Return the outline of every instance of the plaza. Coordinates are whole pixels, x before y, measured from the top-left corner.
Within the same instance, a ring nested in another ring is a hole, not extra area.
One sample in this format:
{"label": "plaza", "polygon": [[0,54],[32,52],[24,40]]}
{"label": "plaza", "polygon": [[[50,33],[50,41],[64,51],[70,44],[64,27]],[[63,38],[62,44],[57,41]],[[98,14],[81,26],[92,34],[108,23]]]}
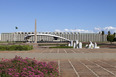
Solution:
{"label": "plaza", "polygon": [[57,62],[59,68],[60,76],[61,77],[115,77],[116,75],[116,55],[115,57],[116,53],[116,49],[100,48],[102,49],[72,49],[74,48],[66,49],[67,48],[59,49],[61,48],[55,49],[43,48],[39,48],[37,49],[36,49],[28,51],[0,51],[0,56],[1,54],[0,58],[8,58],[6,59],[14,58],[16,54],[17,55],[20,56],[24,58],[26,57],[33,58],[34,58],[39,61],[47,61],[45,62],[53,61]]}
{"label": "plaza", "polygon": [[116,77],[116,0],[11,0],[13,1],[7,0],[0,0],[0,27],[1,25],[0,34],[0,77]]}
{"label": "plaza", "polygon": [[[102,35],[102,33],[88,33],[70,32],[36,32],[36,19],[35,22],[35,32],[24,32],[6,33],[2,33],[1,36],[1,41],[14,42],[28,42],[24,44],[33,45],[34,49],[33,50],[23,51],[0,51],[0,59],[4,58],[7,59],[11,59],[15,57],[16,55],[24,58],[28,57],[29,58],[33,58],[39,61],[46,61],[44,62],[54,61],[56,62],[58,66],[58,70],[60,75],[60,77],[116,77],[116,56],[116,49],[110,48],[100,48],[99,50],[99,46],[97,46],[96,42],[107,42],[107,36],[106,34]],[[68,42],[65,44],[71,45],[68,47],[73,46],[73,48],[51,48],[47,47],[43,48],[40,46],[38,45],[42,42],[43,42],[46,44],[49,43],[49,42],[52,43],[56,42],[55,46],[56,45],[57,47],[57,43],[64,42]],[[82,42],[90,42],[89,47],[87,48],[82,48]],[[95,45],[92,43],[93,41],[95,44]],[[69,44],[67,43],[70,42]],[[81,49],[78,49],[79,48]]]}

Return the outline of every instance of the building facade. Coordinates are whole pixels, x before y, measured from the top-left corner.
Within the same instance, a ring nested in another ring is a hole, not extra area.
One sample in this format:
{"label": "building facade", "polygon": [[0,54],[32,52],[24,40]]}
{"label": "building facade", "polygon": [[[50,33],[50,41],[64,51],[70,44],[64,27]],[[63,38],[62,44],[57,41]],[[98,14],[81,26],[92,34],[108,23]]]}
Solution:
{"label": "building facade", "polygon": [[[72,32],[39,32],[36,34],[48,34],[55,35],[71,40],[76,41],[77,40],[83,42],[90,42],[88,41],[97,42],[103,42],[107,41],[107,35],[106,34],[102,35],[101,33],[86,33]],[[23,39],[28,35],[30,34],[34,34],[34,32],[16,32],[14,33],[2,33],[1,36],[1,41],[20,41],[18,42],[23,41],[23,42],[27,40]],[[52,41],[50,42],[55,41],[61,41],[62,42],[67,40],[59,38],[49,36],[45,36],[39,35],[37,36],[37,40],[38,42],[45,41]],[[30,36],[29,40],[30,42],[34,42],[34,36]]]}

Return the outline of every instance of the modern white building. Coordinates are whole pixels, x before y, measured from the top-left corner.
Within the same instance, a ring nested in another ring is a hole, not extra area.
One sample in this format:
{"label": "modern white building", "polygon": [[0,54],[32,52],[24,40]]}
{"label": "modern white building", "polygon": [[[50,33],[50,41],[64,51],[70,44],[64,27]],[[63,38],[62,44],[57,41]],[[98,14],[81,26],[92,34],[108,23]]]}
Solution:
{"label": "modern white building", "polygon": [[[48,42],[52,42],[57,41],[63,42],[71,40],[76,41],[77,40],[81,42],[87,42],[91,41],[96,42],[103,42],[107,41],[107,35],[106,34],[102,35],[101,33],[86,33],[72,32],[37,32],[37,41],[40,42],[46,42],[44,41]],[[27,40],[31,42],[34,42],[34,32],[16,32],[14,33],[2,33],[1,36],[1,41],[20,41],[18,42],[22,41],[25,42],[23,41],[28,41],[24,39],[27,38],[29,39]]]}

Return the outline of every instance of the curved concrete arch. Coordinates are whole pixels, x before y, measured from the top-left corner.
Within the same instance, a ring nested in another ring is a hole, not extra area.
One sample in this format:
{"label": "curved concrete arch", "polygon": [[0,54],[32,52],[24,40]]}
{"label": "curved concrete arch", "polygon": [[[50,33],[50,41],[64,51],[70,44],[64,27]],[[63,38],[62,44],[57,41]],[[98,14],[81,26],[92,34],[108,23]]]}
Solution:
{"label": "curved concrete arch", "polygon": [[[67,41],[72,41],[68,39],[60,36],[49,34],[37,34],[37,36],[48,36],[55,37],[66,40]],[[29,35],[25,36],[25,38],[28,37],[36,35],[34,34],[27,34]]]}

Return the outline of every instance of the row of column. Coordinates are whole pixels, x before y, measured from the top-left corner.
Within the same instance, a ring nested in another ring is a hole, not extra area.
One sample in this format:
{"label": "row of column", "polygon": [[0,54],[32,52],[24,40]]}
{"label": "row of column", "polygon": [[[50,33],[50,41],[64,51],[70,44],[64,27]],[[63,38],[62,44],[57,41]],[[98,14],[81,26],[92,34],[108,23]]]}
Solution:
{"label": "row of column", "polygon": [[[64,33],[64,34],[59,33],[59,34],[52,33],[50,34],[60,36],[66,38],[70,40],[76,41],[77,40],[83,42],[87,42],[92,41],[95,42],[93,41],[98,42],[107,41],[107,35],[102,35],[98,33],[84,33],[72,34],[68,34]],[[15,33],[2,33],[1,36],[1,40],[4,41],[25,41],[24,38],[27,34],[26,34],[22,33],[24,34],[20,33],[22,34],[18,33],[19,34]],[[54,41],[54,38],[49,36],[37,36],[37,41]],[[34,37],[33,35],[30,39],[30,41],[34,41]],[[60,39],[57,40],[60,41],[64,41],[66,40]]]}

